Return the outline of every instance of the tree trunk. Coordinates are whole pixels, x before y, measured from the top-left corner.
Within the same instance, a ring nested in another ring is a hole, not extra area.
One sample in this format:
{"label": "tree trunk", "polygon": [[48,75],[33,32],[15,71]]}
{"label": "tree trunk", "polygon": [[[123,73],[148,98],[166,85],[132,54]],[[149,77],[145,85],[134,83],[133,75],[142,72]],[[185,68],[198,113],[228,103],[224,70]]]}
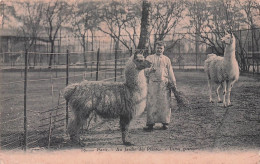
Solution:
{"label": "tree trunk", "polygon": [[51,51],[49,63],[49,67],[50,69],[52,65],[52,61],[54,52],[54,40],[52,40],[51,43]]}
{"label": "tree trunk", "polygon": [[34,60],[34,66],[38,65],[37,64],[37,58],[38,54],[36,54],[36,38],[34,41],[34,58],[33,56]]}
{"label": "tree trunk", "polygon": [[86,44],[84,39],[83,44],[83,56],[85,68],[87,68],[87,64],[86,53]]}
{"label": "tree trunk", "polygon": [[144,55],[147,56],[148,56],[148,43],[150,36],[149,29],[150,31],[151,21],[151,12],[150,14],[151,8],[151,2],[149,2],[146,0],[143,1],[142,10],[142,14],[141,25],[141,29],[139,43],[137,49],[145,49],[145,51]]}
{"label": "tree trunk", "polygon": [[94,33],[91,29],[92,37],[92,41],[91,39],[92,47],[91,51],[94,51]]}

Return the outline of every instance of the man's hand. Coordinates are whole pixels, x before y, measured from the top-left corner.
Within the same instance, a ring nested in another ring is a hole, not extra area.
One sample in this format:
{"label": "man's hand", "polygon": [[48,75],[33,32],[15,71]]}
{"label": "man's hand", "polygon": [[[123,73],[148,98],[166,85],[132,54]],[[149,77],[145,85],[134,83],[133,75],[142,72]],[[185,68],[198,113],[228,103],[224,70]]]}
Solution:
{"label": "man's hand", "polygon": [[177,90],[176,83],[172,82],[169,82],[169,86],[171,89],[176,91]]}

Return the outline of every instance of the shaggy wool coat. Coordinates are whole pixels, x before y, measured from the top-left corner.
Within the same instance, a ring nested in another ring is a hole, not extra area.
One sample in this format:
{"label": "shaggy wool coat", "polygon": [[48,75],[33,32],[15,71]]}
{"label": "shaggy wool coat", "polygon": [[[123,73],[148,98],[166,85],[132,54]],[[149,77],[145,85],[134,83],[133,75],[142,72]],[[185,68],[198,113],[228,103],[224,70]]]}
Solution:
{"label": "shaggy wool coat", "polygon": [[171,112],[170,105],[171,95],[171,91],[168,87],[169,82],[170,83],[176,83],[175,77],[173,71],[170,59],[167,56],[163,55],[158,55],[154,54],[147,57],[146,60],[152,62],[152,67],[156,70],[155,72],[151,71],[151,68],[145,70],[145,73],[147,77],[148,83],[147,109],[147,125],[151,124],[160,123],[169,123],[170,121]]}

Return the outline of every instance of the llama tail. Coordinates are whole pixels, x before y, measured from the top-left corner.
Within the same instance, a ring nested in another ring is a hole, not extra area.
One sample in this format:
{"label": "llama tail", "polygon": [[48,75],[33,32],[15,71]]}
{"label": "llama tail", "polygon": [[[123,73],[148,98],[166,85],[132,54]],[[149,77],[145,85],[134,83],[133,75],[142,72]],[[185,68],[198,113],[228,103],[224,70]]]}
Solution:
{"label": "llama tail", "polygon": [[69,86],[65,87],[64,92],[63,90],[65,100],[69,101],[70,97],[72,96],[76,89],[78,85],[78,83],[73,83],[75,84],[67,85]]}
{"label": "llama tail", "polygon": [[210,62],[216,57],[217,57],[217,55],[212,53],[210,54],[209,55],[208,53],[207,58],[204,63],[204,71],[208,73],[209,67]]}
{"label": "llama tail", "polygon": [[216,57],[217,55],[212,53],[207,55],[207,59],[211,58],[212,57]]}

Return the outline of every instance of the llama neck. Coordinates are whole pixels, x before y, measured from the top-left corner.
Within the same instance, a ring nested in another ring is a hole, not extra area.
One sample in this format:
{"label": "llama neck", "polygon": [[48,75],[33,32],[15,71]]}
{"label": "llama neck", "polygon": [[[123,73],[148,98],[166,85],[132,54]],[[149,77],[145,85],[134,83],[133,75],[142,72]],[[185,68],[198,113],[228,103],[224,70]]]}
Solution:
{"label": "llama neck", "polygon": [[231,60],[235,60],[236,59],[235,56],[235,42],[233,39],[233,43],[229,45],[228,44],[225,48],[224,55],[225,61]]}
{"label": "llama neck", "polygon": [[125,82],[127,87],[132,90],[141,90],[146,89],[146,81],[144,73],[144,70],[138,71],[140,70],[133,69],[135,70],[131,70],[131,73],[127,73],[126,71],[126,75],[125,77],[126,81]]}

